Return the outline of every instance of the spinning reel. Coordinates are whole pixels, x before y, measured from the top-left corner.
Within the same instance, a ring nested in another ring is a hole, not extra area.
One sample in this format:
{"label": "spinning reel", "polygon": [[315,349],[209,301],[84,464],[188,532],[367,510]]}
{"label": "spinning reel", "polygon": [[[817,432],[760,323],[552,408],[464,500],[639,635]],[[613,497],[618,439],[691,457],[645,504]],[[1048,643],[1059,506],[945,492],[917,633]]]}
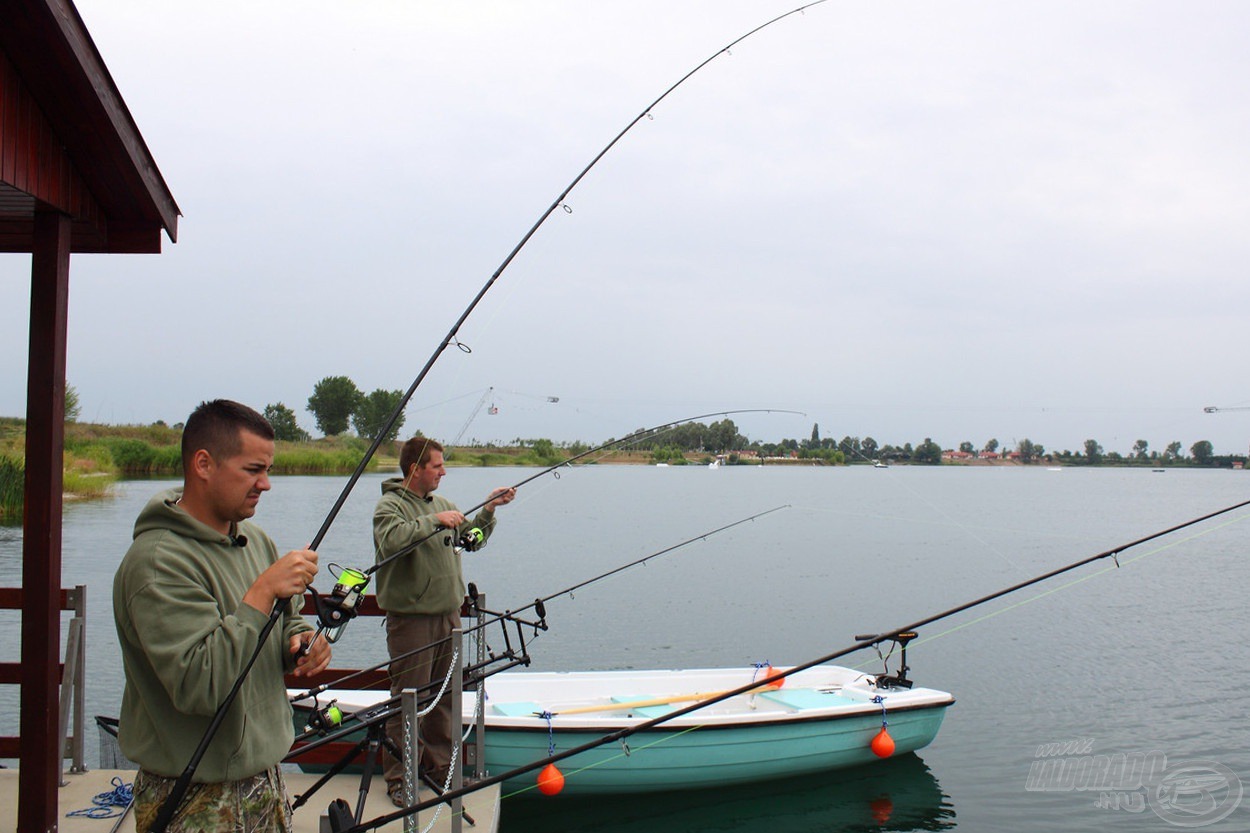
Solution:
{"label": "spinning reel", "polygon": [[457,551],[463,551],[474,552],[484,544],[485,538],[484,534],[480,528],[476,527],[472,527],[456,538],[454,546]]}
{"label": "spinning reel", "polygon": [[335,642],[339,637],[341,628],[357,615],[359,606],[369,582],[369,576],[361,571],[343,567],[336,578],[336,583],[330,594],[322,596],[311,585],[308,589],[313,597],[320,626],[326,633],[326,639],[330,642]]}

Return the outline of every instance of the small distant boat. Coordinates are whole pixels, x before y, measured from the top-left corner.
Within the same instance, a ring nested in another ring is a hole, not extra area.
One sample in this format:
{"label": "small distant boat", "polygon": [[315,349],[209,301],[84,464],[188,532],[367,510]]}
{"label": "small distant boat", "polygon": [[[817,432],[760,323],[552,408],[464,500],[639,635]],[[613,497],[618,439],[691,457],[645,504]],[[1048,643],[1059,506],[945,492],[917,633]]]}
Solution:
{"label": "small distant boat", "polygon": [[661,462],[662,463],[655,463],[656,467],[668,467],[669,464]]}
{"label": "small distant boat", "polygon": [[714,469],[720,468],[722,466],[722,462],[720,458],[716,458],[709,463],[707,467]]}
{"label": "small distant boat", "polygon": [[1156,468],[1151,470],[1153,471],[1151,472],[1161,473],[1166,471],[1166,469],[1160,468]]}
{"label": "small distant boat", "polygon": [[879,460],[873,460],[873,467],[881,469],[889,468],[888,464],[884,463]]}
{"label": "small distant boat", "polygon": [[[566,777],[564,792],[572,794],[616,794],[727,786],[872,764],[881,760],[870,747],[885,718],[896,756],[922,748],[935,739],[953,695],[929,688],[876,688],[874,676],[846,667],[825,665],[797,672],[784,680],[781,686],[738,695],[642,731],[627,739],[628,755],[614,742],[576,755],[559,764]],[[638,724],[751,683],[767,674],[755,668],[729,669],[583,672],[502,672],[486,682],[485,763],[489,772],[502,773],[548,756],[550,742],[559,750],[573,748],[623,728]],[[344,713],[367,708],[387,698],[385,692],[331,691],[322,696],[335,698]],[[467,691],[463,708],[466,727],[476,718],[476,697]],[[534,785],[532,773],[505,784],[517,789]],[[305,719],[297,704],[296,723]]]}

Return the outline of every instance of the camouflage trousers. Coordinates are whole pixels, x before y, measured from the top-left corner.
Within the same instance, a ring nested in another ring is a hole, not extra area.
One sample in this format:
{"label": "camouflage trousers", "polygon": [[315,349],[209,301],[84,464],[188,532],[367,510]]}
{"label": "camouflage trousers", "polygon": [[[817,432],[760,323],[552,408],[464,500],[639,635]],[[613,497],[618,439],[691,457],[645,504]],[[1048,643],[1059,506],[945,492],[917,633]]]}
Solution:
{"label": "camouflage trousers", "polygon": [[[168,833],[291,833],[291,809],[280,770],[276,767],[251,777],[229,782],[191,784],[181,804],[167,828]],[[155,821],[164,802],[172,791],[177,779],[155,775],[140,769],[135,778],[133,791],[136,833],[146,833]]]}

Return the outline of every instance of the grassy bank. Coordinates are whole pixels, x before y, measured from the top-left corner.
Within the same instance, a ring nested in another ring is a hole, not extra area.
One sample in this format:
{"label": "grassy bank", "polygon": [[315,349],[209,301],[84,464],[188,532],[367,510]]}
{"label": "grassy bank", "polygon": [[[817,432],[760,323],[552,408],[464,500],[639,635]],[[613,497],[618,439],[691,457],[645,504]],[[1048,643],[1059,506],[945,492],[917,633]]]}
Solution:
{"label": "grassy bank", "polygon": [[[81,499],[107,496],[112,484],[120,477],[181,476],[180,431],[162,424],[146,426],[118,426],[71,422],[65,426],[63,475],[65,499]],[[274,474],[339,474],[353,471],[369,444],[355,437],[331,438],[304,443],[276,443]],[[0,522],[12,523],[21,519],[24,485],[25,420],[0,417]],[[392,466],[397,453],[391,450]]]}
{"label": "grassy bank", "polygon": [[[70,423],[65,426],[64,488],[67,499],[107,496],[112,482],[125,477],[181,476],[180,452],[181,430],[160,423],[146,426]],[[355,469],[370,444],[357,437],[339,436],[299,443],[277,442],[273,470],[275,475],[346,475]],[[21,519],[24,477],[25,420],[0,417],[0,520],[11,522]],[[447,451],[448,466],[521,466],[544,467],[556,465],[583,449],[559,449],[544,441],[535,447],[460,447]],[[652,462],[650,452],[629,451],[617,452],[607,451],[583,460],[582,464],[598,462],[646,464]],[[383,444],[368,469],[397,472],[399,443]]]}

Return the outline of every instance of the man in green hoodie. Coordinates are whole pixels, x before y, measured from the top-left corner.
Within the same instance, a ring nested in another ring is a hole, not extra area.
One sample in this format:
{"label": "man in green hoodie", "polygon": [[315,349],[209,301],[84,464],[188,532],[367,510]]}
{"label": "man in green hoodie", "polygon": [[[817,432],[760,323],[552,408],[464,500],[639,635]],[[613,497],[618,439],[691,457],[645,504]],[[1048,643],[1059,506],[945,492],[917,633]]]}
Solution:
{"label": "man in green hoodie", "polygon": [[[386,612],[388,654],[393,658],[431,646],[390,665],[391,695],[433,684],[432,695],[448,674],[455,649],[450,640],[453,629],[460,625],[459,614],[466,593],[457,543],[473,529],[481,532],[474,538],[473,549],[484,545],[495,525],[494,508],[514,500],[515,488],[496,488],[480,512],[470,522],[449,500],[433,494],[446,474],[442,444],[419,435],[407,441],[401,449],[400,470],[405,476],[384,481],[373,522],[376,562],[396,556],[377,572],[378,605]],[[459,738],[459,723],[451,713],[450,698],[445,695],[420,722],[422,771],[441,786],[447,782],[454,736]],[[397,806],[402,806],[403,763],[389,755],[384,772],[390,797]],[[387,726],[391,738],[399,743],[400,722],[397,716]],[[410,546],[412,551],[396,555]]]}
{"label": "man in green hoodie", "polygon": [[123,753],[141,766],[134,783],[136,830],[146,833],[224,699],[255,651],[260,633],[279,600],[285,600],[280,618],[197,768],[191,786],[168,830],[244,829],[261,832],[290,830],[290,809],[278,764],[293,741],[292,710],[285,693],[284,672],[307,677],[327,668],[331,649],[299,614],[300,600],[317,572],[317,553],[298,549],[280,557],[273,541],[250,519],[263,492],[270,488],[268,473],[274,457],[274,433],[266,420],[253,410],[228,399],[202,403],[187,420],[182,437],[183,486],[154,496],[135,523],[134,539],[114,578],[113,605],[126,679],[120,718],[119,741]]}

